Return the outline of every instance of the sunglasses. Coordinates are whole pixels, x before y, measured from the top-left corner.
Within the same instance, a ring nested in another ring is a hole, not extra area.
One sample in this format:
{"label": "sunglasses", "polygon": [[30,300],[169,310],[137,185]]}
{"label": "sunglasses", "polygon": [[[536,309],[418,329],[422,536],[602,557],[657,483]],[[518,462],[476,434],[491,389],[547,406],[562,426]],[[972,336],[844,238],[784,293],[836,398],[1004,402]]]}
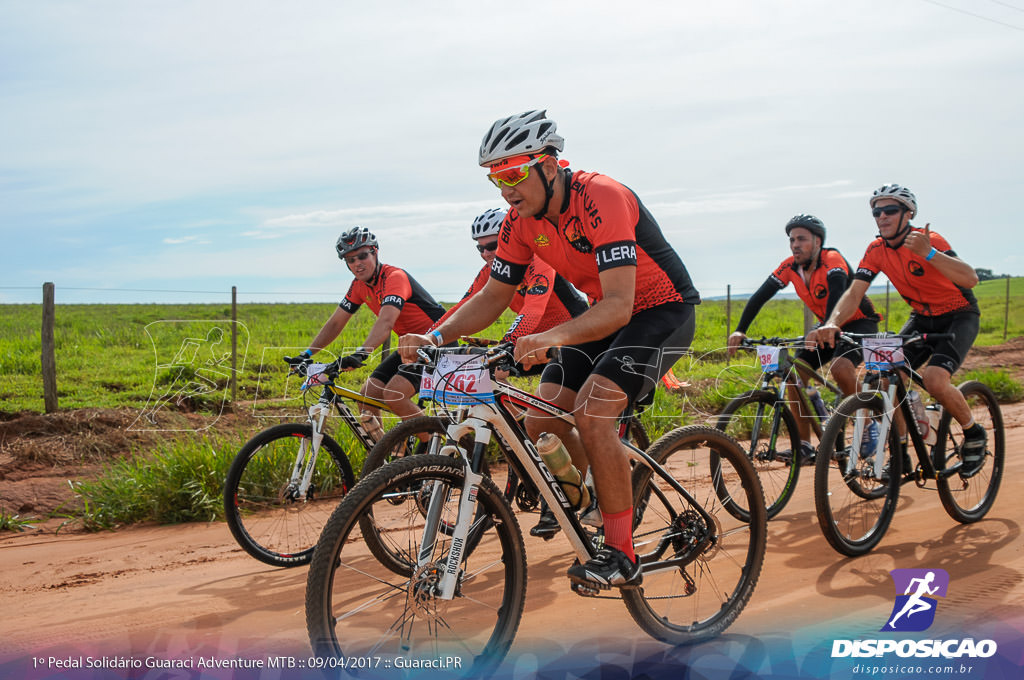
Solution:
{"label": "sunglasses", "polygon": [[521,165],[515,166],[495,172],[490,173],[486,176],[496,187],[501,188],[503,185],[511,187],[516,185],[528,178],[530,166],[535,165],[543,161],[549,155],[543,154]]}
{"label": "sunglasses", "polygon": [[498,245],[498,240],[492,242],[485,245],[477,244],[476,247],[479,253],[495,251]]}
{"label": "sunglasses", "polygon": [[894,205],[872,208],[872,216],[877,219],[879,217],[883,214],[888,215],[894,215],[904,210],[903,206]]}
{"label": "sunglasses", "polygon": [[350,265],[355,263],[357,261],[362,261],[368,258],[372,253],[372,251],[365,251],[357,255],[347,256],[344,257],[345,262]]}

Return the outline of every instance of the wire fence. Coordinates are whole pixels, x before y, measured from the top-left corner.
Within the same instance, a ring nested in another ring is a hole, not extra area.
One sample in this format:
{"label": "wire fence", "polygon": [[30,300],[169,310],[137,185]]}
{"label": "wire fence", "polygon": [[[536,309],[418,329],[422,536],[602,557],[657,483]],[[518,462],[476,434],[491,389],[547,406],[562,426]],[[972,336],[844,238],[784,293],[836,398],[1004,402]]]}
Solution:
{"label": "wire fence", "polygon": [[[54,412],[58,408],[54,327],[56,315],[56,287],[51,281],[42,285],[41,352],[42,377],[44,392],[44,407],[47,413]],[[61,287],[61,291],[73,291],[115,293],[132,293],[223,296],[230,299],[231,343],[231,369],[230,388],[232,401],[237,400],[237,364],[238,352],[237,319],[239,291],[234,285],[230,291],[77,287]],[[734,328],[733,311],[735,306],[737,320],[745,301],[754,291],[734,292],[732,286],[727,285],[723,295],[709,298],[723,301],[725,306],[726,324],[725,334],[727,339],[730,330]],[[244,294],[250,298],[273,296],[292,296],[307,299],[322,296],[329,299],[337,299],[336,295],[314,292],[248,291]],[[1010,277],[1006,276],[1005,296],[1003,302],[1003,341],[1008,337],[1010,300]],[[886,281],[884,295],[884,315],[887,331],[890,315],[890,302],[893,297],[890,284]],[[815,320],[805,305],[803,311],[803,325],[805,334],[810,329]],[[30,286],[0,286],[0,290],[39,290]],[[381,361],[390,353],[390,337],[382,347]]]}

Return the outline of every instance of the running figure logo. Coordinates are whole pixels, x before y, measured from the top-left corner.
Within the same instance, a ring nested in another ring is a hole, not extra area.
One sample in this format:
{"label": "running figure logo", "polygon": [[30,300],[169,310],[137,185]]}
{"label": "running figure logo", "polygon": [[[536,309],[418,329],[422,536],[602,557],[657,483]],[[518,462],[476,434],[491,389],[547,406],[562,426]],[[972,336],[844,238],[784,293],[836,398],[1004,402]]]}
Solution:
{"label": "running figure logo", "polygon": [[888,621],[880,631],[916,632],[925,630],[933,624],[938,601],[933,596],[946,597],[950,577],[944,569],[897,569],[890,572],[896,589],[896,601]]}

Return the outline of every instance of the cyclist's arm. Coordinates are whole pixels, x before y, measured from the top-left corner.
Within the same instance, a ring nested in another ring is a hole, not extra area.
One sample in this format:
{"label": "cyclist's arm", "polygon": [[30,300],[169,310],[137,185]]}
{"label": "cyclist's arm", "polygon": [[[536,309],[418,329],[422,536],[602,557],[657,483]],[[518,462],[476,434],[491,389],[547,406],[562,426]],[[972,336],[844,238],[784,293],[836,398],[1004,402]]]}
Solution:
{"label": "cyclist's arm", "polygon": [[825,318],[828,319],[846,290],[850,280],[848,273],[844,270],[840,268],[835,268],[829,271],[826,277],[826,281],[828,292],[828,296],[826,304]]}
{"label": "cyclist's arm", "polygon": [[[490,278],[481,290],[463,303],[449,318],[436,328],[445,343],[450,342],[463,335],[471,335],[486,328],[497,319],[508,306],[515,292],[516,286]],[[406,334],[399,339],[399,350],[404,362],[415,362],[417,349],[425,344],[437,344],[435,337],[421,334]]]}
{"label": "cyclist's arm", "polygon": [[386,305],[381,307],[377,318],[365,340],[362,347],[372,350],[383,344],[388,338],[401,312],[399,308],[390,305]]}
{"label": "cyclist's arm", "polygon": [[341,307],[338,307],[325,323],[309,346],[310,353],[314,354],[329,345],[339,336],[353,315]]}
{"label": "cyclist's arm", "polygon": [[546,353],[549,348],[572,344],[579,344],[607,337],[627,324],[632,316],[637,272],[635,264],[602,270],[598,273],[604,297],[581,315],[541,333],[520,338],[516,345],[515,358],[527,366],[546,361]]}
{"label": "cyclist's arm", "polygon": [[776,293],[781,290],[776,279],[770,276],[748,300],[741,314],[741,316],[736,328],[736,332],[745,334],[751,324],[759,312],[766,303],[773,298]]}

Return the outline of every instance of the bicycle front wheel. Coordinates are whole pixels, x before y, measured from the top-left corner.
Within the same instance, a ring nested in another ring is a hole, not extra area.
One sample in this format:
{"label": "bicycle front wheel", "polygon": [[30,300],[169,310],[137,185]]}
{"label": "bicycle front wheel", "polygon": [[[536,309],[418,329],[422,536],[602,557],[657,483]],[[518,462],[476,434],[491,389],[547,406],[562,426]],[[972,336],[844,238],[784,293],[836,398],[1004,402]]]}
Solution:
{"label": "bicycle front wheel", "polygon": [[882,399],[873,393],[864,392],[845,398],[830,418],[822,437],[815,468],[815,508],[820,528],[831,546],[842,554],[853,557],[865,554],[874,548],[885,534],[896,509],[901,482],[903,459],[900,442],[896,427],[889,427],[889,434],[881,453],[883,457],[880,474],[876,468],[875,451],[854,438],[855,426],[859,420],[862,430],[872,421],[881,427],[884,408]]}
{"label": "bicycle front wheel", "polygon": [[[939,476],[937,487],[940,499],[946,512],[958,522],[965,523],[977,522],[985,516],[994,502],[999,488],[1003,472],[1005,452],[1004,427],[1001,411],[994,394],[989,387],[978,381],[968,381],[958,387],[966,400],[975,421],[983,426],[988,437],[985,460],[980,471],[972,477],[965,479],[956,474],[949,476]],[[959,453],[963,438],[962,426],[946,412],[939,426],[940,446],[936,446],[933,452],[933,459],[936,469],[941,472],[960,462]]]}
{"label": "bicycle front wheel", "polygon": [[308,490],[303,494],[300,488],[301,477],[308,458],[312,453],[312,430],[309,424],[291,423],[274,426],[259,433],[245,444],[232,462],[225,481],[224,502],[227,523],[234,538],[245,551],[260,561],[274,566],[291,567],[309,563],[314,547],[329,516],[354,483],[351,466],[340,445],[328,435],[323,436]]}
{"label": "bicycle front wheel", "polygon": [[[452,539],[440,531],[427,532],[427,526],[456,523],[465,477],[463,462],[446,456],[424,455],[400,460],[372,472],[353,489],[330,518],[315,551],[308,576],[306,596],[307,629],[314,654],[324,659],[385,657],[389,659],[432,660],[454,655],[462,659],[462,666],[454,671],[465,677],[476,677],[492,671],[507,653],[519,624],[525,602],[526,568],[523,538],[511,508],[489,477],[485,477],[477,490],[473,524],[459,565],[447,565]],[[401,550],[407,563],[415,566],[413,573],[397,574],[381,564],[362,541],[362,520],[368,517],[394,548]],[[426,519],[413,502],[395,506],[387,500],[390,493],[407,488],[420,489],[431,512]],[[446,572],[458,572],[454,598],[445,601],[438,594],[439,581]]]}
{"label": "bicycle front wheel", "polygon": [[[644,464],[633,470],[634,525],[634,545],[643,566],[643,585],[620,591],[630,614],[644,631],[657,639],[672,644],[694,643],[720,634],[735,620],[752,594],[761,570],[767,542],[766,513],[761,484],[747,456],[734,440],[715,428],[688,425],[668,432],[654,443],[648,452],[687,492],[681,493]],[[741,520],[726,510],[721,494],[750,510],[748,520]]]}
{"label": "bicycle front wheel", "polygon": [[[801,440],[795,418],[786,404],[770,391],[757,390],[739,396],[728,403],[716,422],[716,427],[736,439],[752,463],[760,479],[764,492],[768,519],[775,517],[789,501],[795,491],[799,475],[800,465]],[[738,518],[747,520],[746,509],[731,505],[729,510],[741,513]]]}

